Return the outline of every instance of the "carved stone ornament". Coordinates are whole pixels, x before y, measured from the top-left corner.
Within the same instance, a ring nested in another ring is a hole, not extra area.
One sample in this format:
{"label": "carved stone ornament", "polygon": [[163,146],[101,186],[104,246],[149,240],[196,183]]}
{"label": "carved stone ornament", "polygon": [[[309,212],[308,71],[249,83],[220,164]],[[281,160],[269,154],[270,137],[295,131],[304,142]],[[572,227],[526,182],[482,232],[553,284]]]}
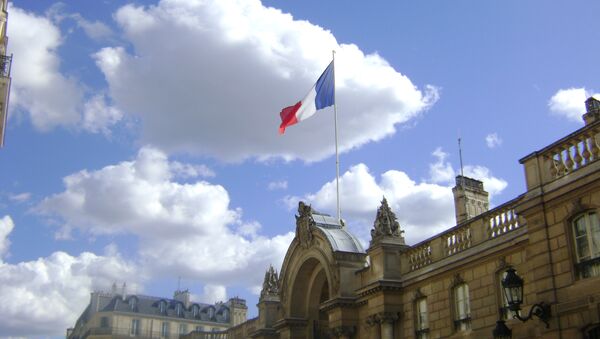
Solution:
{"label": "carved stone ornament", "polygon": [[265,274],[263,285],[260,298],[263,299],[270,296],[278,296],[279,290],[279,280],[278,275],[276,270],[274,270],[273,266],[270,266],[268,271]]}
{"label": "carved stone ornament", "polygon": [[303,201],[299,201],[298,214],[296,217],[296,236],[300,243],[303,248],[310,248],[313,238],[311,230],[311,226],[316,225],[312,216],[312,209],[310,205],[306,205]]}
{"label": "carved stone ornament", "polygon": [[420,288],[417,288],[414,293],[414,295],[413,300],[417,300],[422,298],[426,296],[422,293],[422,292]]}
{"label": "carved stone ornament", "polygon": [[380,312],[368,316],[366,320],[366,323],[368,327],[369,327],[380,324],[387,323],[393,324],[395,322],[400,319],[400,313],[394,312]]}
{"label": "carved stone ornament", "polygon": [[385,196],[381,202],[381,206],[378,208],[376,217],[373,228],[371,231],[372,241],[371,239],[371,244],[378,243],[382,238],[387,237],[398,238],[404,244],[404,239],[402,236],[403,230],[401,230],[396,216],[389,206]]}
{"label": "carved stone ornament", "polygon": [[453,288],[463,283],[465,283],[464,279],[461,277],[459,273],[456,273],[453,278],[451,282],[451,286],[449,286]]}
{"label": "carved stone ornament", "polygon": [[331,328],[330,331],[331,336],[335,338],[344,337],[349,337],[355,334],[357,329],[353,326],[336,326],[338,327]]}

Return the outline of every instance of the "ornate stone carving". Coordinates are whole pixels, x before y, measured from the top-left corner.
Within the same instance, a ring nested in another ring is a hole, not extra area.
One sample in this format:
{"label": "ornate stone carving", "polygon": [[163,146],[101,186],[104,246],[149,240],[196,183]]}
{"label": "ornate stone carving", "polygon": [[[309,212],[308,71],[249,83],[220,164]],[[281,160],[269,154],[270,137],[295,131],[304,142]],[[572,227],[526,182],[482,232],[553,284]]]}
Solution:
{"label": "ornate stone carving", "polygon": [[331,336],[335,338],[344,337],[350,337],[356,333],[356,328],[353,326],[336,326],[338,327],[331,328],[330,331]]}
{"label": "ornate stone carving", "polygon": [[404,245],[404,239],[402,236],[403,230],[401,230],[396,216],[389,206],[385,197],[381,202],[381,206],[378,208],[376,217],[373,228],[371,231],[372,240],[371,241],[371,245],[375,244],[381,241],[382,238],[387,237],[398,238]]}
{"label": "ornate stone carving", "polygon": [[303,201],[299,201],[298,214],[296,217],[296,236],[300,243],[303,248],[309,248],[313,240],[313,236],[311,231],[311,227],[314,227],[315,223],[312,214],[312,209],[310,205],[306,205]]}
{"label": "ornate stone carving", "polygon": [[276,270],[274,270],[273,266],[270,266],[268,271],[265,274],[263,285],[260,298],[261,300],[268,297],[278,296],[279,292],[279,280],[278,275]]}
{"label": "ornate stone carving", "polygon": [[464,279],[461,277],[459,273],[456,273],[453,278],[451,282],[451,283],[450,287],[453,288],[463,283],[465,283]]}
{"label": "ornate stone carving", "polygon": [[414,293],[414,295],[413,300],[417,300],[421,298],[425,297],[425,296],[422,292],[420,288],[417,288]]}
{"label": "ornate stone carving", "polygon": [[396,312],[379,312],[368,316],[366,320],[366,323],[368,327],[385,323],[389,323],[392,324],[398,320],[400,319],[400,313]]}

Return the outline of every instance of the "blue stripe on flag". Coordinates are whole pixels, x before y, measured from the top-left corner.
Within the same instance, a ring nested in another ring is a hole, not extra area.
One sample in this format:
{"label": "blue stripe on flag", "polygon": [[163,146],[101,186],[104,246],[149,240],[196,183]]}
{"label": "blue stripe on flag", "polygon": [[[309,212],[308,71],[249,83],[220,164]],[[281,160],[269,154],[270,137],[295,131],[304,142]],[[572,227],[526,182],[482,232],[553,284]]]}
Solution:
{"label": "blue stripe on flag", "polygon": [[315,101],[315,105],[317,110],[331,106],[334,104],[334,63],[333,60],[319,78],[315,86],[316,96]]}

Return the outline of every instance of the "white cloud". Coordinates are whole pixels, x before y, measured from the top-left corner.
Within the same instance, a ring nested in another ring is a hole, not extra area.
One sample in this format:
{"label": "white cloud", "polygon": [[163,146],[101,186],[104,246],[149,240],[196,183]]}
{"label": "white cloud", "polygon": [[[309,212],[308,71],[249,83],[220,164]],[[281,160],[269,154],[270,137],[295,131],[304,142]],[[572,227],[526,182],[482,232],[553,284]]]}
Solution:
{"label": "white cloud", "polygon": [[301,99],[327,65],[331,50],[336,49],[336,81],[339,112],[340,150],[345,151],[395,133],[396,125],[414,119],[437,100],[437,90],[429,85],[421,91],[404,75],[395,70],[378,54],[365,54],[354,44],[339,44],[330,32],[306,21],[294,20],[292,16],[275,9],[265,7],[257,0],[189,1],[163,0],[158,5],[145,7],[123,6],[115,16],[132,48],[131,54],[120,47],[106,47],[95,54],[96,61],[108,81],[112,98],[123,112],[140,115],[142,122],[142,141],[169,151],[195,152],[233,161],[254,157],[262,160],[275,157],[290,159],[318,160],[332,154],[334,150],[331,140],[333,124],[332,110],[325,110],[299,125],[287,130],[284,136],[278,136],[279,111]]}
{"label": "white cloud", "polygon": [[498,135],[498,134],[494,132],[487,135],[485,139],[486,141],[486,145],[491,149],[501,145],[503,141]]}
{"label": "white cloud", "polygon": [[[383,196],[385,196],[398,218],[408,243],[414,243],[427,238],[455,225],[454,205],[452,191],[454,171],[445,161],[447,155],[439,148],[432,153],[438,159],[430,168],[431,179],[418,183],[411,179],[406,173],[396,170],[390,170],[383,173],[378,180],[371,172],[366,165],[361,163],[352,167],[340,177],[340,202],[342,209],[342,216],[349,224],[350,229],[366,244],[370,238],[369,234],[377,209]],[[323,185],[316,193],[310,193],[301,198],[297,197],[288,197],[284,199],[290,208],[296,207],[299,198],[311,202],[316,210],[336,211],[335,179]],[[506,181],[492,176],[487,168],[480,166],[465,166],[465,175],[484,181],[484,186],[491,196],[500,193],[506,186]]]}
{"label": "white cloud", "polygon": [[9,10],[10,14],[10,22],[7,33],[10,37],[9,52],[14,54],[12,69],[11,105],[27,112],[34,126],[41,130],[47,130],[59,125],[73,125],[78,122],[80,116],[78,109],[83,97],[83,93],[75,79],[66,77],[60,73],[60,59],[57,53],[57,49],[62,43],[60,30],[48,19],[25,11],[12,5]]}
{"label": "white cloud", "polygon": [[280,181],[275,181],[269,182],[267,188],[272,191],[273,190],[283,190],[287,189],[288,185],[288,183],[286,180],[282,180]]}
{"label": "white cloud", "polygon": [[433,183],[449,183],[453,181],[455,177],[455,172],[450,163],[446,162],[446,158],[448,157],[448,153],[444,152],[441,147],[437,147],[432,154],[437,160],[437,161],[429,165],[429,181]]}
{"label": "white cloud", "polygon": [[21,192],[23,193],[14,194],[10,194],[9,197],[10,200],[18,203],[22,203],[28,201],[31,197],[31,193],[27,192]]}
{"label": "white cloud", "polygon": [[[77,78],[61,73],[61,60],[57,51],[64,41],[59,27],[48,18],[36,15],[11,5],[10,11],[10,23],[7,34],[10,38],[9,53],[14,54],[11,72],[12,78],[10,106],[14,108],[10,111],[27,115],[36,129],[46,131],[59,126],[81,129],[94,133],[109,134],[109,128],[121,120],[123,115],[117,108],[107,105],[104,95],[95,95],[86,102],[84,87]],[[79,16],[75,18],[78,23],[87,33],[98,37],[102,35],[102,24],[88,22]],[[53,19],[60,21],[58,14]]]}
{"label": "white cloud", "polygon": [[589,96],[589,92],[584,88],[571,88],[567,89],[560,89],[553,95],[548,104],[551,111],[555,114],[566,118],[569,120],[576,122],[582,122],[582,116],[585,112],[585,101]]}
{"label": "white cloud", "polygon": [[96,95],[84,104],[83,115],[81,125],[83,129],[93,133],[98,133],[100,132],[106,135],[110,135],[110,127],[114,125],[122,119],[123,115],[121,111],[114,107],[107,105],[105,97],[102,95]]}
{"label": "white cloud", "polygon": [[226,286],[220,285],[205,285],[203,288],[203,294],[197,297],[193,300],[205,303],[214,304],[217,302],[222,302],[227,300],[227,295]]}
{"label": "white cloud", "polygon": [[[112,249],[102,256],[87,252],[74,256],[60,251],[36,260],[10,264],[0,260],[0,321],[3,336],[63,336],[67,327],[71,327],[89,302],[90,292],[97,289],[104,289],[114,281],[127,280],[129,285],[135,288],[139,287],[140,275],[132,264],[122,259],[120,255]],[[13,226],[10,216],[5,216],[0,222],[0,239],[3,239],[2,246],[8,246],[7,237]]]}
{"label": "white cloud", "polygon": [[9,215],[7,215],[0,219],[0,263],[2,258],[6,255],[10,246],[10,241],[8,238],[8,236],[12,231],[14,227],[14,223],[12,219]]}
{"label": "white cloud", "polygon": [[280,264],[293,236],[292,232],[270,238],[256,234],[260,227],[258,223],[244,223],[241,217],[241,211],[229,209],[229,193],[221,186],[202,181],[182,184],[173,180],[179,167],[186,165],[173,166],[164,153],[153,148],[146,147],[141,149],[134,161],[126,161],[94,171],[80,171],[64,178],[65,191],[44,199],[36,209],[40,212],[63,220],[63,230],[79,229],[92,235],[113,234],[131,234],[139,238],[139,261],[148,275],[166,274],[186,276],[211,285],[228,285],[251,286],[260,284],[264,268],[271,264]]}

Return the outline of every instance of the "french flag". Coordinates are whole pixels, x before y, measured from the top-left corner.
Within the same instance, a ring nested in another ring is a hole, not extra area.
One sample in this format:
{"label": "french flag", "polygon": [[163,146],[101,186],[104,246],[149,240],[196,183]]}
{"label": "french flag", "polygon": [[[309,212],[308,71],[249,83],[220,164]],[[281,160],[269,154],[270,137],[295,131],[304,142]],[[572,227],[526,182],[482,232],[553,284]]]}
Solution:
{"label": "french flag", "polygon": [[319,78],[314,86],[313,86],[304,99],[291,106],[285,108],[281,110],[280,115],[282,121],[279,128],[279,134],[283,134],[286,128],[310,117],[316,113],[316,111],[334,105],[334,62],[332,61]]}

